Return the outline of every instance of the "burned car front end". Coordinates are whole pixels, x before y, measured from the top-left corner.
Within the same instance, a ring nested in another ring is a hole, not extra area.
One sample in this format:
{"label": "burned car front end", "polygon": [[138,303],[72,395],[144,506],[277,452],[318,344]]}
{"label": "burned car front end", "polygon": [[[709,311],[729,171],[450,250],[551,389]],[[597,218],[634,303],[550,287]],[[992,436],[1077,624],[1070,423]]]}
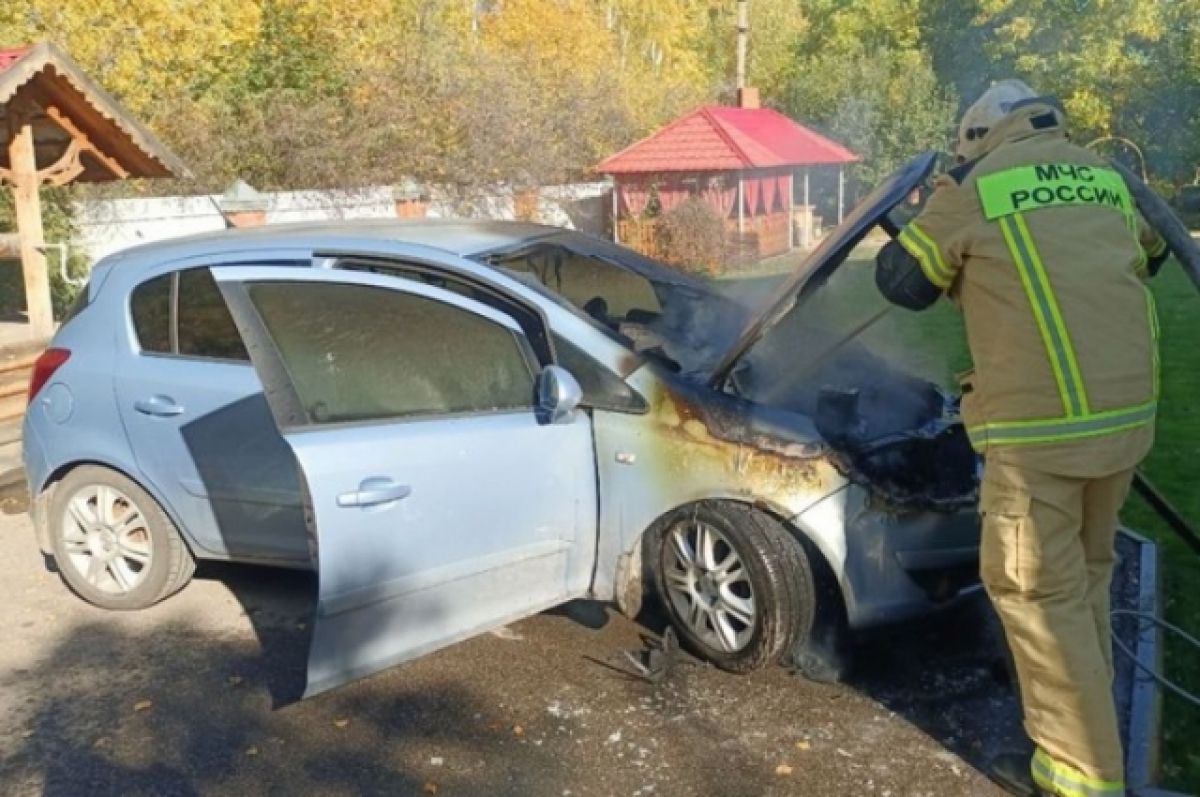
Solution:
{"label": "burned car front end", "polygon": [[[856,393],[843,387],[817,386],[819,409],[813,413],[760,403],[728,392],[716,393],[681,376],[657,369],[657,391],[651,406],[658,438],[652,452],[664,481],[657,489],[691,500],[720,483],[731,498],[752,502],[779,518],[821,555],[823,577],[835,582],[849,628],[863,629],[920,615],[947,604],[978,582],[979,521],[976,509],[978,483],[976,459],[950,405],[937,407],[937,414],[910,428],[865,440],[871,423],[859,415]],[[925,382],[901,380],[911,388],[934,389]],[[865,438],[853,438],[846,429],[854,429]],[[935,401],[930,397],[929,413],[935,412]]]}
{"label": "burned car front end", "polygon": [[[854,293],[827,288],[859,244],[873,230],[895,231],[887,215],[929,178],[934,158],[927,154],[914,159],[870,194],[759,306],[716,361],[690,361],[682,377],[738,404],[736,410],[718,413],[714,423],[725,432],[770,417],[775,436],[820,446],[823,458],[842,481],[789,518],[791,525],[817,544],[839,584],[850,627],[862,628],[911,617],[950,600],[978,582],[979,526],[977,507],[981,463],[970,444],[959,415],[958,396],[937,385],[894,350],[881,354],[863,341],[863,333],[891,313],[871,287],[869,297],[860,284]],[[676,350],[711,350],[709,343],[696,344],[714,329],[677,329]]]}
{"label": "burned car front end", "polygon": [[600,486],[613,503],[607,513],[602,501],[596,596],[622,598],[630,589],[639,543],[666,516],[707,501],[732,501],[756,507],[788,526],[834,587],[850,628],[862,628],[911,617],[951,600],[977,581],[979,530],[977,511],[979,466],[958,417],[956,398],[865,345],[821,308],[819,290],[869,232],[886,223],[887,213],[929,177],[934,160],[922,155],[884,183],[767,295],[748,300],[729,282],[701,280],[608,242],[565,231],[475,257],[534,287],[632,352],[618,375],[646,401],[646,414],[594,413]]}

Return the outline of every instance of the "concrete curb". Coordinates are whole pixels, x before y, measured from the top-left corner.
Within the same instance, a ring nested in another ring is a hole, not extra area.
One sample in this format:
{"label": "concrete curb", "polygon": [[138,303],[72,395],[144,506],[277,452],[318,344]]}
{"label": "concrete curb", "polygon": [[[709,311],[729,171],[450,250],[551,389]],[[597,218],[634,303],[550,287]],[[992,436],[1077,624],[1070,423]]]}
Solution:
{"label": "concrete curb", "polygon": [[[1161,694],[1153,678],[1145,671],[1136,668],[1131,689],[1129,731],[1126,772],[1127,787],[1135,790],[1154,785],[1158,781],[1161,747]],[[1157,544],[1133,531],[1122,528],[1121,532],[1139,545],[1139,573],[1136,611],[1157,617],[1159,612],[1161,589],[1159,581],[1159,554]],[[1163,653],[1161,628],[1151,623],[1139,623],[1134,651],[1139,664],[1156,672],[1161,672]]]}

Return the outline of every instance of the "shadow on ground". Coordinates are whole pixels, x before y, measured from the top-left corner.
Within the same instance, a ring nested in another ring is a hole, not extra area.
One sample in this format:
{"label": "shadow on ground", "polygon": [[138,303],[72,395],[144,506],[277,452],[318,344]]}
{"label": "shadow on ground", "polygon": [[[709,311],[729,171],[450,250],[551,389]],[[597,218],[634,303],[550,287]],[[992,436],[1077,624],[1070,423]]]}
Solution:
{"label": "shadow on ground", "polygon": [[[157,625],[140,634],[102,622],[79,623],[34,667],[0,675],[0,691],[18,690],[27,697],[21,709],[23,733],[0,757],[0,783],[5,793],[190,795],[214,790],[262,794],[260,784],[273,784],[273,793],[421,794],[432,782],[418,773],[429,766],[422,749],[452,750],[455,760],[496,764],[515,772],[552,771],[555,762],[537,748],[508,746],[495,730],[510,727],[486,695],[448,683],[415,682],[408,688],[351,687],[334,700],[319,699],[272,712],[270,699],[283,687],[302,684],[306,631],[294,620],[293,609],[306,601],[306,575],[217,568],[204,577],[218,576],[235,592],[255,624],[256,642],[234,634],[225,639],[181,621]],[[443,777],[455,794],[494,794],[494,767],[445,769]],[[394,757],[379,754],[380,744],[414,752]]]}
{"label": "shadow on ground", "polygon": [[857,642],[854,653],[856,665],[847,685],[867,694],[927,733],[981,772],[992,757],[1001,752],[1028,751],[1029,743],[1022,728],[1019,702],[1004,656],[1000,623],[981,591],[955,607],[943,613],[873,633]]}

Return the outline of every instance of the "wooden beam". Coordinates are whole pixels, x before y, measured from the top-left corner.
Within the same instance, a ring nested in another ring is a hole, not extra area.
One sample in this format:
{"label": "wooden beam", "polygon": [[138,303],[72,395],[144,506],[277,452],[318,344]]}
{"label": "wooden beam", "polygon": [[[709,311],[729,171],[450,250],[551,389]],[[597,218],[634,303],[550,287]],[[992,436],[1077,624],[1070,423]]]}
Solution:
{"label": "wooden beam", "polygon": [[80,161],[82,146],[78,140],[72,139],[63,155],[54,164],[38,171],[38,181],[59,187],[69,184],[86,169]]}
{"label": "wooden beam", "polygon": [[11,114],[9,118],[10,129],[9,158],[15,212],[25,289],[27,313],[32,337],[40,339],[49,338],[53,331],[53,318],[47,264],[43,250],[44,240],[39,192],[40,181],[37,169],[32,119],[30,114]]}
{"label": "wooden beam", "polygon": [[73,121],[64,114],[55,106],[45,108],[46,115],[71,136],[73,140],[79,143],[83,150],[95,158],[111,173],[119,179],[125,179],[129,177],[129,171],[114,159],[103,152],[89,140],[86,134],[75,125]]}
{"label": "wooden beam", "polygon": [[121,161],[140,176],[170,176],[170,170],[147,153],[120,127],[104,118],[95,106],[75,88],[63,80],[54,78],[48,72],[36,76],[31,84],[42,106],[56,108],[63,116],[76,122],[76,126],[98,150],[110,154],[120,151]]}

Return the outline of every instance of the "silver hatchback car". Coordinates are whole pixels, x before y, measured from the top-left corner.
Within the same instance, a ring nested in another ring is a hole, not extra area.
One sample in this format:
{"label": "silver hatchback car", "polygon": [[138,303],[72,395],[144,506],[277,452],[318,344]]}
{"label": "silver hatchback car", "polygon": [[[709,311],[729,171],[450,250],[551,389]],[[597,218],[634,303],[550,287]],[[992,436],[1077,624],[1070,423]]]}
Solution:
{"label": "silver hatchback car", "polygon": [[611,243],[564,230],[510,222],[370,222],[233,231],[139,247],[98,262],[85,292],[36,366],[24,428],[24,455],[39,543],[72,591],[111,610],[144,608],[183,588],[200,558],[316,569],[320,591],[309,658],[308,695],[573,599],[611,600],[632,616],[652,594],[694,652],[731,671],[748,671],[788,656],[798,660],[852,630],[910,617],[952,598],[971,583],[979,548],[974,461],[951,400],[923,381],[897,378],[886,401],[891,429],[877,425],[854,384],[824,383],[779,397],[757,352],[779,348],[807,293],[930,172],[933,159],[923,156],[879,187],[755,316],[700,281]]}

